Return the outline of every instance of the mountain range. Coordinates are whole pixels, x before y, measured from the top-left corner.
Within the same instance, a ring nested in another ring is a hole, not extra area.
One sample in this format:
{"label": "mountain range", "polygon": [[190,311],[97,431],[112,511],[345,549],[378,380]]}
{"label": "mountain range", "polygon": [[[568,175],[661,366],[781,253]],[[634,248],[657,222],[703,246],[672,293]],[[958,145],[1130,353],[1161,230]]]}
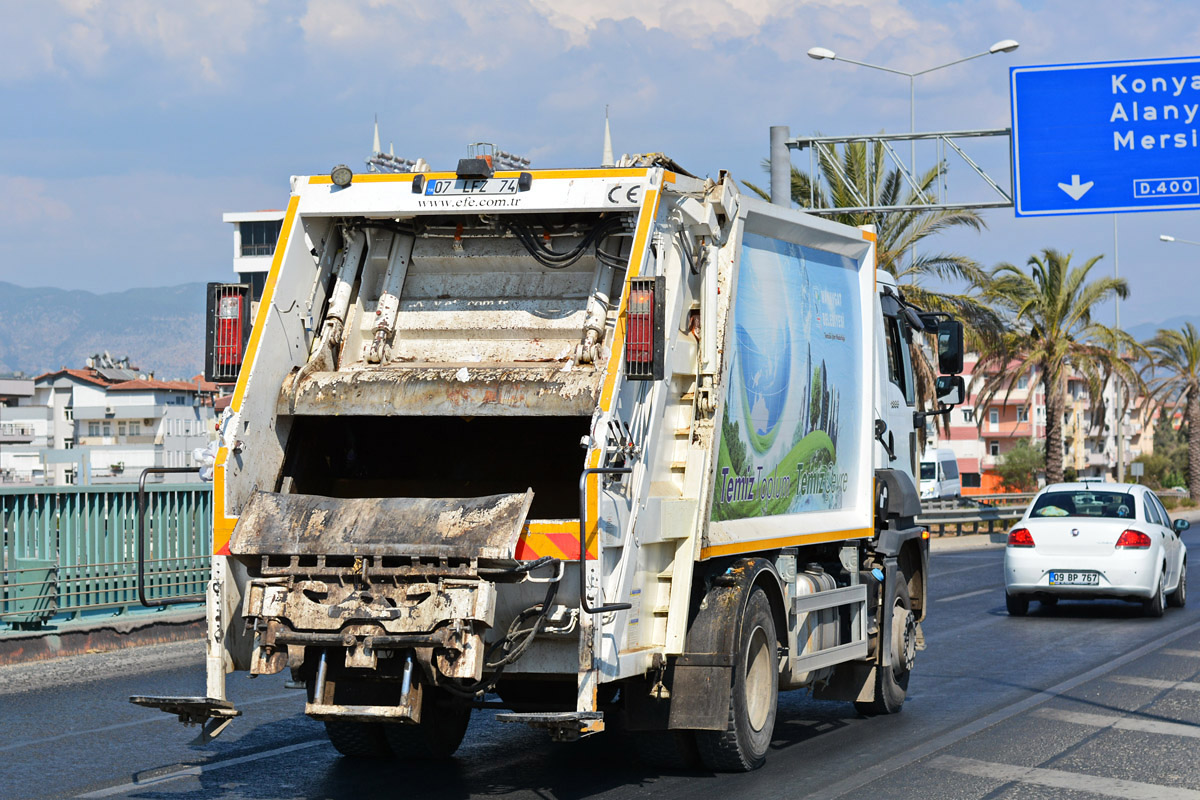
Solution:
{"label": "mountain range", "polygon": [[202,372],[206,291],[205,283],[191,283],[168,287],[136,289],[100,294],[85,291],[50,288],[27,288],[0,281],[0,374],[19,372],[31,377],[62,368],[82,368],[90,356],[107,351],[114,359],[126,356],[144,373],[153,372],[156,378],[169,380],[192,377]]}
{"label": "mountain range", "polygon": [[[186,379],[202,372],[206,284],[190,283],[168,287],[132,289],[120,292],[98,294],[86,291],[51,288],[27,288],[0,281],[0,374],[21,372],[30,377],[65,367],[82,368],[89,357],[106,351],[114,358],[129,357],[131,364],[162,379]],[[1200,315],[1174,317],[1158,323],[1143,323],[1126,328],[1140,342],[1152,337],[1159,328],[1177,329],[1190,321],[1200,329]]]}

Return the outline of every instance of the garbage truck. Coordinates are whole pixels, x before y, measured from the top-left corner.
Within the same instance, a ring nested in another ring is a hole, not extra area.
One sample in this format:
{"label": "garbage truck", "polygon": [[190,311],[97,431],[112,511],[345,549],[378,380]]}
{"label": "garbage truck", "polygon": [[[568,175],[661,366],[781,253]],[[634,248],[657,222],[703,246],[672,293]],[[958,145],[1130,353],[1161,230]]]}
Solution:
{"label": "garbage truck", "polygon": [[[804,689],[878,715],[901,710],[928,608],[928,540],[919,524],[918,440],[927,417],[962,401],[962,324],[913,307],[890,275],[875,268],[875,234],[768,203],[739,189],[729,174],[699,179],[661,155],[628,158],[616,168],[501,171],[486,156],[461,159],[455,171],[356,175],[342,165],[329,174],[296,178],[222,431],[214,469],[213,562],[207,590],[206,694],[192,697],[135,697],[215,736],[241,713],[226,694],[227,673],[286,674],[339,752],[350,757],[436,758],[454,754],[476,709],[567,741],[606,731],[654,742],[717,771],[751,771],[767,757],[780,691]],[[912,358],[924,346],[938,364],[937,400],[920,411]]]}

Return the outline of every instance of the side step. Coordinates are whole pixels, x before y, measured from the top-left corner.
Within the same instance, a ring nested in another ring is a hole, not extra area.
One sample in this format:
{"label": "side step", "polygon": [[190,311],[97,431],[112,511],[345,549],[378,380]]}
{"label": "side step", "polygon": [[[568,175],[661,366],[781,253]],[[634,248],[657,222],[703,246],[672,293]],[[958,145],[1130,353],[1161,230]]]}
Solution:
{"label": "side step", "polygon": [[603,712],[595,712],[531,712],[527,713],[505,712],[496,715],[496,720],[503,723],[522,723],[549,731],[552,741],[575,741],[584,736],[604,731]]}
{"label": "side step", "polygon": [[234,718],[242,714],[230,701],[207,697],[131,696],[129,701],[136,705],[160,710],[177,716],[180,722],[190,725],[197,724],[201,725],[200,735],[190,744],[197,745],[205,745],[221,733]]}

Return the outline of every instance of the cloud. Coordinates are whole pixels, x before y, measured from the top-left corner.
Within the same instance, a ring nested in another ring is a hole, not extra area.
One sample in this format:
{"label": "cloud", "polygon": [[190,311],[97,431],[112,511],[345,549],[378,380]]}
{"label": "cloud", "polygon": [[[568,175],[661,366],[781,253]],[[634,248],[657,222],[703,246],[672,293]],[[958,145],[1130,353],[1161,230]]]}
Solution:
{"label": "cloud", "polygon": [[252,179],[221,176],[202,178],[163,172],[137,172],[114,177],[81,177],[38,179],[21,176],[0,176],[0,243],[5,257],[0,261],[0,282],[109,292],[130,287],[174,285],[191,281],[227,279],[231,274],[232,228],[221,220],[221,212],[235,209],[281,207],[287,196],[286,183],[274,185]]}
{"label": "cloud", "polygon": [[50,188],[47,181],[30,177],[0,175],[0,219],[4,220],[3,226],[10,226],[15,230],[34,224],[47,222],[60,223],[71,219],[74,214],[68,202],[48,194]]}
{"label": "cloud", "polygon": [[218,81],[223,63],[248,51],[249,38],[270,30],[272,19],[266,0],[205,0],[201,2],[164,3],[157,0],[61,0],[7,6],[5,24],[0,30],[0,82],[14,83],[46,75],[62,78],[72,76],[94,77],[108,73],[117,61],[145,59],[176,69],[187,79],[210,84]]}

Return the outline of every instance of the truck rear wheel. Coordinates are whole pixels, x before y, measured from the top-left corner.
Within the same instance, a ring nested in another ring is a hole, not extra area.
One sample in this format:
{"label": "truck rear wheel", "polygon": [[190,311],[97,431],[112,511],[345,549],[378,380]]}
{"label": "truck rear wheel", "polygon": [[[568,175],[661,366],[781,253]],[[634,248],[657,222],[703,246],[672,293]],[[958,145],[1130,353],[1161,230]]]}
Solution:
{"label": "truck rear wheel", "polygon": [[455,702],[442,690],[424,686],[420,724],[388,724],[383,726],[387,744],[395,757],[404,760],[441,760],[449,758],[456,752],[464,737],[470,720],[471,708],[467,705]]}
{"label": "truck rear wheel", "polygon": [[916,619],[911,609],[911,604],[906,581],[901,573],[895,578],[888,602],[883,605],[884,613],[891,613],[891,636],[889,642],[881,642],[881,646],[889,648],[890,667],[877,664],[874,700],[855,702],[856,709],[864,715],[875,715],[896,713],[900,711],[905,700],[909,678],[915,658],[916,642]]}
{"label": "truck rear wheel", "polygon": [[724,731],[697,731],[695,735],[700,757],[707,768],[716,771],[749,771],[759,768],[764,762],[772,738],[777,708],[779,673],[778,642],[769,600],[761,588],[755,586],[744,608],[739,624],[733,671],[728,728]]}
{"label": "truck rear wheel", "polygon": [[371,723],[358,721],[331,719],[324,722],[328,738],[338,752],[347,757],[379,759],[388,757],[391,753],[385,734],[383,723]]}

